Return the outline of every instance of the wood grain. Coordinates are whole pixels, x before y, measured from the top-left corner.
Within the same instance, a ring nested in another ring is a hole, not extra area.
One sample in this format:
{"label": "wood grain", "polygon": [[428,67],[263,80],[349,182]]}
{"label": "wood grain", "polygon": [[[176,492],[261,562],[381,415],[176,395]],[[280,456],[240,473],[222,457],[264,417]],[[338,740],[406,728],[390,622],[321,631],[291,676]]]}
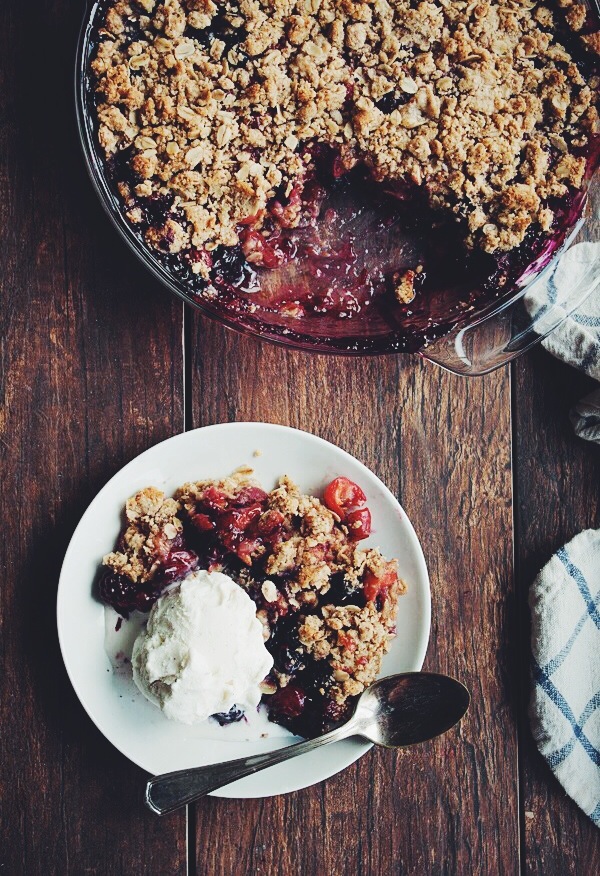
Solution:
{"label": "wood grain", "polygon": [[186,873],[186,829],[185,812],[160,822],[142,807],[144,775],[100,736],[76,699],[63,667],[56,638],[55,605],[58,575],[63,555],[78,518],[95,493],[120,466],[149,445],[182,428],[182,388],[181,307],[149,281],[109,228],[84,173],[75,131],[71,81],[75,38],[81,12],[80,3],[51,2],[34,11],[14,2],[1,5],[0,46],[4,73],[0,82],[0,189],[2,305],[0,316],[2,403],[0,411],[0,461],[3,503],[1,612],[2,690],[0,697],[2,835],[0,869],[9,876]]}
{"label": "wood grain", "polygon": [[342,446],[372,468],[401,499],[422,540],[433,583],[433,628],[427,667],[457,674],[473,691],[473,707],[460,729],[431,744],[396,754],[372,751],[357,764],[323,784],[287,796],[259,801],[208,800],[197,805],[197,873],[364,874],[462,874],[473,872],[515,875],[519,871],[516,724],[512,647],[516,622],[512,578],[512,529],[510,449],[510,384],[507,370],[470,383],[416,359],[351,360],[289,352],[237,336],[197,318],[192,373],[195,385],[192,402],[194,426],[229,420],[263,420],[304,428]]}
{"label": "wood grain", "polygon": [[[222,874],[464,876],[471,873],[546,876],[594,873],[600,871],[600,834],[564,794],[535,750],[526,719],[528,644],[526,588],[554,549],[585,527],[600,525],[598,501],[599,450],[574,438],[566,418],[568,407],[588,389],[587,381],[538,350],[513,365],[517,590],[513,582],[511,486],[511,382],[506,369],[473,382],[453,377],[417,359],[350,360],[294,353],[241,338],[188,311],[188,361],[183,365],[181,308],[135,263],[104,218],[84,172],[75,127],[71,75],[81,2],[49,0],[35,7],[9,0],[0,6],[0,201],[2,304],[0,311],[0,461],[2,477],[0,628],[1,657],[0,870],[12,876],[107,874]],[[282,797],[253,801],[205,800],[190,811],[191,845],[187,856],[185,813],[158,820],[142,807],[143,774],[104,740],[80,707],[62,667],[55,630],[56,583],[64,551],[79,515],[109,476],[140,451],[184,427],[238,419],[276,422],[307,429],[344,447],[372,468],[402,501],[422,541],[432,578],[433,626],[426,666],[458,675],[472,689],[473,705],[461,728],[428,745],[396,754],[375,751],[321,785]],[[183,371],[189,404],[184,419]]]}
{"label": "wood grain", "polygon": [[[600,448],[575,437],[567,415],[571,406],[594,387],[593,382],[539,349],[515,364],[515,462],[519,501],[517,507],[517,563],[522,619],[521,663],[524,669],[529,663],[529,617],[527,607],[527,591],[536,574],[558,548],[585,528],[600,526]],[[539,876],[576,876],[600,872],[600,832],[566,794],[537,750],[529,728],[526,713],[529,685],[524,683],[522,693],[522,802],[524,813],[524,873]]]}

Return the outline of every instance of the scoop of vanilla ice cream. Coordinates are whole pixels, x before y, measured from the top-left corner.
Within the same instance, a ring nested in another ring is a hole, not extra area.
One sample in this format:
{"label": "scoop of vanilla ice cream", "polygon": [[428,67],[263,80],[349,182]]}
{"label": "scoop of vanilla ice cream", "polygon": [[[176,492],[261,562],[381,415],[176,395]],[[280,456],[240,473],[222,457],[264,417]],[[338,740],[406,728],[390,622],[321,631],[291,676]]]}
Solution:
{"label": "scoop of vanilla ice cream", "polygon": [[135,641],[132,657],[133,678],[140,691],[151,701],[160,707],[168,718],[187,724],[200,723],[214,713],[229,711],[233,705],[249,709],[257,707],[261,694],[259,686],[272,667],[274,661],[264,645],[262,625],[256,616],[256,606],[246,592],[227,575],[217,572],[196,571],[188,575],[177,588],[160,598],[151,610],[146,628]]}

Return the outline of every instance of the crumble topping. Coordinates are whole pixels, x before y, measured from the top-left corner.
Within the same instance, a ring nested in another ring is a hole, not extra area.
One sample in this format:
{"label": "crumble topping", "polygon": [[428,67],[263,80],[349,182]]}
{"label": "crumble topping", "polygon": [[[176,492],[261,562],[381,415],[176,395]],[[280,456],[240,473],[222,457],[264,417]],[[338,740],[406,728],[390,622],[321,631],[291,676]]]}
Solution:
{"label": "crumble topping", "polygon": [[244,487],[260,488],[258,483],[253,479],[253,469],[247,466],[241,466],[230,475],[220,480],[207,480],[196,482],[187,482],[176,491],[176,499],[188,515],[192,514],[198,502],[204,498],[208,488],[214,488],[224,495],[226,499],[231,500],[238,496]]}
{"label": "crumble topping", "polygon": [[358,695],[378,677],[382,658],[388,650],[393,636],[397,599],[406,589],[405,583],[397,580],[381,611],[377,610],[373,602],[369,602],[362,608],[352,605],[343,606],[323,605],[321,616],[309,615],[299,629],[299,640],[306,651],[318,660],[326,659],[332,668],[335,682],[330,693],[338,704],[342,704],[350,696]]}
{"label": "crumble topping", "polygon": [[[283,537],[272,545],[263,567],[267,578],[263,581],[252,567],[239,569],[235,578],[251,594],[260,592],[265,604],[257,613],[264,626],[267,641],[280,618],[286,618],[290,612],[297,613],[297,656],[308,655],[329,665],[332,679],[327,695],[340,706],[350,697],[360,693],[378,676],[383,655],[388,651],[395,632],[395,620],[398,598],[406,589],[406,584],[397,578],[395,561],[388,563],[377,548],[363,549],[349,539],[347,527],[340,522],[340,518],[316,497],[303,494],[288,476],[280,478],[279,486],[268,494],[260,520],[266,520],[274,512],[280,515]],[[190,519],[215,489],[233,500],[245,490],[261,489],[246,468],[221,481],[203,481],[184,485],[175,493]],[[334,605],[328,598],[334,577],[342,578],[345,592],[359,602],[366,573],[381,577],[392,570],[392,583],[378,608],[371,599],[364,604]],[[276,683],[264,691],[271,693],[288,685],[292,677],[276,667],[272,675]],[[262,557],[264,547],[253,554],[254,559]],[[285,594],[281,588],[285,581]]]}
{"label": "crumble topping", "polygon": [[[202,251],[238,244],[243,227],[266,231],[273,220],[292,228],[301,221],[300,195],[312,165],[311,145],[318,141],[334,147],[343,170],[364,161],[376,180],[389,186],[422,186],[432,207],[468,219],[467,245],[491,252],[508,250],[520,244],[531,225],[549,231],[554,216],[549,201],[581,186],[586,164],[582,151],[598,128],[596,75],[586,80],[555,27],[560,21],[577,33],[586,25],[586,6],[573,0],[560,0],[556,13],[538,0],[421,0],[230,0],[218,4],[209,0],[115,0],[108,8],[92,68],[97,79],[99,140],[108,158],[127,149],[132,180],[119,183],[132,223],[143,221],[134,197],[173,196],[176,216],[146,231],[148,245],[173,254],[192,247]],[[583,35],[582,42],[590,52],[599,52],[598,32]],[[192,269],[207,278],[208,260],[198,259]],[[250,261],[261,263],[252,241],[244,243]]]}
{"label": "crumble topping", "polygon": [[119,541],[118,550],[107,554],[103,559],[103,565],[136,583],[145,583],[151,580],[160,565],[166,558],[179,537],[183,527],[178,515],[180,508],[179,503],[154,487],[147,487],[126,501],[125,513],[127,524]]}

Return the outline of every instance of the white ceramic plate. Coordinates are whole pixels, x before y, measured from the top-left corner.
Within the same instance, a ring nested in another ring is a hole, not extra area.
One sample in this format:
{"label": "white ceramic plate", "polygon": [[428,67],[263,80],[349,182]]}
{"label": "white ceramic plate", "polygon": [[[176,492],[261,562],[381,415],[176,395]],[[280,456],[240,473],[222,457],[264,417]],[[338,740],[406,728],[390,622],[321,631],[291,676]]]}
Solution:
{"label": "white ceramic plate", "polygon": [[[171,494],[186,481],[223,477],[242,464],[251,464],[264,489],[272,489],[281,475],[288,473],[304,492],[320,495],[326,483],[341,474],[358,483],[366,494],[373,521],[372,536],[362,544],[379,546],[385,556],[398,558],[399,574],[408,584],[408,592],[400,600],[397,628],[398,634],[383,664],[382,675],[421,669],[426,651],[430,624],[430,596],[428,574],[419,541],[403,509],[382,482],[360,462],[341,449],[309,433],[268,423],[230,423],[211,426],[177,435],[153,447],[130,462],[105,485],[86,510],[69,544],[60,576],[57,609],[59,638],[65,666],[79,699],[95,724],[111,743],[137,765],[154,774],[224,761],[277,748],[295,740],[290,734],[246,741],[227,735],[228,727],[208,735],[200,728],[171,722],[139,693],[128,673],[115,672],[105,649],[105,608],[92,596],[92,585],[103,555],[112,550],[120,529],[122,510],[126,499],[142,487],[153,485]],[[261,797],[293,791],[312,785],[344,769],[369,749],[370,744],[354,739],[337,743],[244,779],[214,793],[218,796],[234,798]]]}

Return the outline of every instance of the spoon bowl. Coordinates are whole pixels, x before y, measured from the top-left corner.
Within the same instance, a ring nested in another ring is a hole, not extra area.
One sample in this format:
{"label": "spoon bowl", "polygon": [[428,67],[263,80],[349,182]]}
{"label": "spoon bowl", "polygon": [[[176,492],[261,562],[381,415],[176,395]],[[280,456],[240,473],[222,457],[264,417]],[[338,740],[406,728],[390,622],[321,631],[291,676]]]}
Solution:
{"label": "spoon bowl", "polygon": [[145,804],[156,814],[166,814],[232,782],[330,743],[353,736],[358,736],[388,748],[404,747],[429,740],[451,728],[463,717],[470,703],[470,695],[464,685],[449,676],[426,672],[411,672],[386,677],[377,681],[362,693],[349,720],[344,724],[321,736],[270,752],[197,768],[177,771],[155,777],[146,784]]}
{"label": "spoon bowl", "polygon": [[355,733],[381,746],[389,748],[403,747],[426,741],[447,731],[463,717],[470,703],[469,691],[459,682],[448,676],[434,673],[414,672],[386,677],[377,681],[364,691],[359,700],[353,718],[349,721],[361,727]]}

